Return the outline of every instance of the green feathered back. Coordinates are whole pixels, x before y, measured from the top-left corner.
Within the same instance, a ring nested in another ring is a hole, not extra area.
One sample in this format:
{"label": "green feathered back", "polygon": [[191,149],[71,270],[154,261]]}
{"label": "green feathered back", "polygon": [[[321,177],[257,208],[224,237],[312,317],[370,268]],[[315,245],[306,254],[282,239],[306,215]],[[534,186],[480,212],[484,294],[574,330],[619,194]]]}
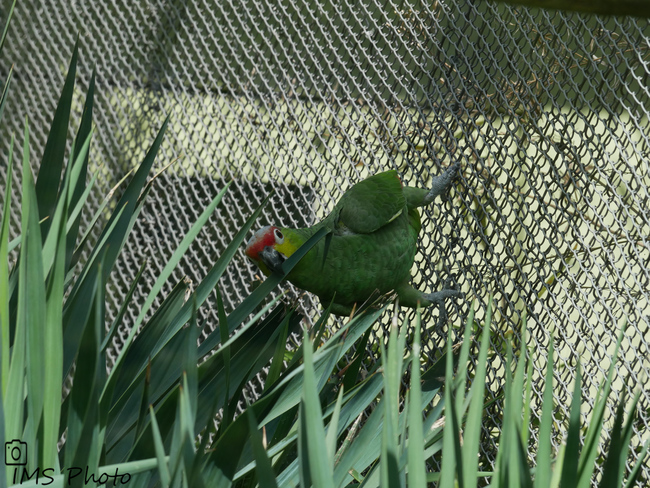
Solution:
{"label": "green feathered back", "polygon": [[356,184],[345,193],[338,202],[332,215],[338,214],[338,226],[344,226],[352,232],[362,234],[367,234],[375,231],[387,224],[393,219],[405,208],[406,202],[402,189],[401,181],[396,171],[390,170],[370,177]]}
{"label": "green feathered back", "polygon": [[416,250],[417,235],[420,229],[420,218],[417,209],[408,207],[402,185],[396,171],[388,171],[373,176],[356,184],[342,196],[330,215],[313,227],[302,229],[281,229],[287,240],[297,248],[319,229],[324,226],[333,231],[326,254],[326,238],[320,241],[289,274],[288,280],[298,287],[318,295],[325,307],[335,297],[335,304],[346,306],[363,302],[376,291],[385,294],[404,282],[408,281]]}

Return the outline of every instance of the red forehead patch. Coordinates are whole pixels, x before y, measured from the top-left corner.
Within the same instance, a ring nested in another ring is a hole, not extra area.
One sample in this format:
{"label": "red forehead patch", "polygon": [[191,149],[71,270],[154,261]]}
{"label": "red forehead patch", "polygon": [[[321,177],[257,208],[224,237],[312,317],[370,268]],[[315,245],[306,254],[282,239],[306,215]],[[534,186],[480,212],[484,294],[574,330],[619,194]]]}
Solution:
{"label": "red forehead patch", "polygon": [[275,246],[275,239],[274,230],[278,227],[272,226],[265,226],[257,231],[247,243],[245,251],[246,255],[251,259],[256,261],[260,260],[258,254],[267,246]]}

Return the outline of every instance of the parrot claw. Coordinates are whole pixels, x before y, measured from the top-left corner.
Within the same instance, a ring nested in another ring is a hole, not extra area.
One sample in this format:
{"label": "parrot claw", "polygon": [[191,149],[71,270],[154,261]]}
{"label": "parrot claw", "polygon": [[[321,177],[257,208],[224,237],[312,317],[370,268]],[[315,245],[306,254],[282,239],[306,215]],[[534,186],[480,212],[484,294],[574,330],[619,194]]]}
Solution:
{"label": "parrot claw", "polygon": [[431,188],[425,198],[426,202],[430,203],[440,194],[445,201],[449,189],[453,181],[456,179],[461,168],[460,162],[456,162],[445,170],[442,174],[434,178],[433,179]]}
{"label": "parrot claw", "polygon": [[282,265],[285,259],[285,258],[281,253],[274,249],[270,246],[266,246],[259,254],[260,257],[266,266],[273,272],[281,274],[283,273]]}
{"label": "parrot claw", "polygon": [[437,305],[439,310],[439,324],[442,325],[446,323],[448,316],[446,310],[445,304],[445,300],[449,298],[463,298],[464,294],[458,290],[452,289],[444,289],[438,292],[430,293],[424,293],[423,296],[424,298],[433,304]]}
{"label": "parrot claw", "polygon": [[444,289],[437,292],[431,293],[427,293],[423,294],[424,298],[429,301],[433,304],[440,306],[444,306],[445,299],[450,298],[463,298],[464,294],[458,290],[450,289]]}

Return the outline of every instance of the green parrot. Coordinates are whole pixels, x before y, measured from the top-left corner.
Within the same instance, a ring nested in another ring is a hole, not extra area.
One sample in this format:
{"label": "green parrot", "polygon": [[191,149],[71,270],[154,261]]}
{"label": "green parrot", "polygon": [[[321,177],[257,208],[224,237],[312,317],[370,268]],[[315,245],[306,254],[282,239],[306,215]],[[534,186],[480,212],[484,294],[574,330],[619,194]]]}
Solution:
{"label": "green parrot", "polygon": [[430,204],[438,196],[446,193],[460,170],[460,164],[456,163],[434,179],[430,190],[404,186],[395,170],[379,173],[356,184],[345,193],[328,216],[313,227],[296,229],[268,226],[259,229],[248,242],[244,253],[267,275],[273,272],[282,273],[282,263],[321,228],[325,227],[331,234],[317,243],[295,266],[285,278],[297,287],[318,295],[324,308],[332,304],[332,312],[339,315],[349,315],[355,305],[361,306],[371,298],[393,291],[398,295],[400,305],[410,307],[439,305],[441,319],[446,317],[444,302],[447,298],[464,296],[458,290],[446,289],[432,293],[425,293],[414,288],[410,283],[410,271],[414,261],[417,239],[421,224],[418,207]]}

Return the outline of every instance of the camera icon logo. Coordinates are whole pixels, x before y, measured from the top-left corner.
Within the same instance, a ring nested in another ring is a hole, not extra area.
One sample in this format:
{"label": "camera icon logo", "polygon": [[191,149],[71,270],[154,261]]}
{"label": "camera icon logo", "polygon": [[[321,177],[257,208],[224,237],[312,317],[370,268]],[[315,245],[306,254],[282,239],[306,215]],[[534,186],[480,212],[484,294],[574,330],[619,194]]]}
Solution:
{"label": "camera icon logo", "polygon": [[27,461],[27,442],[22,442],[17,439],[13,440],[5,443],[5,465],[10,466],[15,466],[26,465]]}

